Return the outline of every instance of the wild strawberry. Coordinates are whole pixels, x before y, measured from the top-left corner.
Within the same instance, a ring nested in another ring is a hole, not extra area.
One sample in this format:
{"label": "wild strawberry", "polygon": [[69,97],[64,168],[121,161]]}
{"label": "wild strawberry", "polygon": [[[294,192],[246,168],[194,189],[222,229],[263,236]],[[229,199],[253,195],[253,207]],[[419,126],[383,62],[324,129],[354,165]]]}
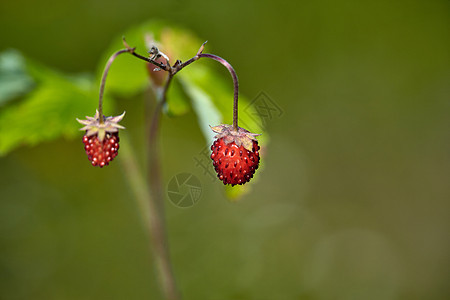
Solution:
{"label": "wild strawberry", "polygon": [[83,137],[83,141],[86,153],[93,166],[105,167],[118,155],[119,144],[118,129],[123,129],[125,128],[117,123],[123,119],[125,112],[122,115],[113,117],[103,117],[103,123],[100,123],[99,113],[97,110],[94,117],[86,117],[86,120],[76,120],[85,126],[79,130],[87,131]]}
{"label": "wild strawberry", "polygon": [[[168,73],[163,71],[158,68],[153,64],[149,63],[146,63],[146,67],[150,78],[153,85],[157,87],[162,87],[168,75]],[[155,59],[156,62],[164,64],[167,62],[164,58],[160,57],[160,58]]]}
{"label": "wild strawberry", "polygon": [[219,179],[223,181],[224,184],[241,185],[249,181],[259,166],[259,147],[255,136],[259,135],[250,132],[240,127],[237,131],[230,125],[220,125],[210,128],[218,134],[215,137],[216,139],[211,147],[211,158]]}

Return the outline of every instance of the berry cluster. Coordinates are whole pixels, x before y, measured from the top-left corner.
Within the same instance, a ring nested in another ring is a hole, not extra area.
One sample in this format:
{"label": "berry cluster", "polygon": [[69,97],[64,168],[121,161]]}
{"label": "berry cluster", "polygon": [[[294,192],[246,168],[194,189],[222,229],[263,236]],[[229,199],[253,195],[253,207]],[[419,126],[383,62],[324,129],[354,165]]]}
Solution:
{"label": "berry cluster", "polygon": [[211,147],[212,152],[211,154],[211,158],[218,177],[224,184],[241,185],[249,181],[255,172],[259,165],[259,147],[257,142],[253,140],[252,151],[246,149],[242,146],[237,146],[234,141],[228,144],[224,143],[224,138],[217,139]]}
{"label": "berry cluster", "polygon": [[250,180],[259,166],[260,157],[259,156],[259,146],[255,137],[259,134],[254,134],[242,128],[235,129],[230,125],[220,125],[211,128],[217,134],[216,139],[211,147],[212,152],[211,157],[217,176],[224,184],[239,185],[244,184]]}
{"label": "berry cluster", "polygon": [[85,135],[83,137],[83,142],[85,146],[85,150],[89,160],[93,166],[97,166],[102,167],[109,165],[109,162],[113,160],[117,156],[119,147],[119,142],[118,132],[112,133],[106,133],[105,137],[102,142],[99,140],[97,134],[89,137]]}

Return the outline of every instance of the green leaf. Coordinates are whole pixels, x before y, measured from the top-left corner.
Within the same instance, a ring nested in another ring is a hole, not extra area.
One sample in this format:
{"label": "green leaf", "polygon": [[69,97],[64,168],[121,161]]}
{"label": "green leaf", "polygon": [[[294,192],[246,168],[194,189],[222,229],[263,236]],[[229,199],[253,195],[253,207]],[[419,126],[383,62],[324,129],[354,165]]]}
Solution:
{"label": "green leaf", "polygon": [[[93,115],[97,106],[97,91],[93,87],[92,81],[86,75],[76,76],[67,76],[40,65],[29,60],[25,60],[27,74],[36,82],[35,88],[29,93],[21,97],[21,99],[0,109],[0,155],[4,155],[21,145],[35,145],[41,142],[48,141],[61,137],[72,138],[80,134],[79,130],[80,126],[75,120],[76,117],[82,117],[86,115]],[[106,99],[106,103],[111,102]]]}
{"label": "green leaf", "polygon": [[190,102],[188,96],[182,88],[181,83],[176,76],[172,81],[170,86],[167,92],[167,97],[168,101],[164,107],[164,112],[169,116],[178,116],[183,115],[190,110]]}
{"label": "green leaf", "polygon": [[10,101],[17,98],[22,95],[25,94],[32,89],[34,83],[32,79],[27,73],[24,59],[18,51],[11,49],[0,53],[0,106],[5,104]]}
{"label": "green leaf", "polygon": [[182,82],[187,94],[188,94],[191,99],[194,110],[197,115],[200,128],[205,138],[208,142],[213,140],[214,132],[211,130],[210,125],[220,123],[222,119],[222,115],[215,105],[211,97],[211,95],[206,92],[200,87],[192,83],[188,77],[185,77]]}

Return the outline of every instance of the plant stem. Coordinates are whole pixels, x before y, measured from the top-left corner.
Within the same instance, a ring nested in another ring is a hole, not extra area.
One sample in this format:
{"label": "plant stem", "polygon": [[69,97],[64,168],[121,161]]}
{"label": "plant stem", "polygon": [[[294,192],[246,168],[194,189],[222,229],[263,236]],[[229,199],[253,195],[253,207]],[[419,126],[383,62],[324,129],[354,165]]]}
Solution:
{"label": "plant stem", "polygon": [[140,59],[153,64],[155,65],[162,70],[167,71],[169,71],[170,67],[168,64],[166,65],[163,64],[158,62],[151,58],[147,57],[145,57],[135,52],[135,48],[130,47],[126,41],[124,36],[122,39],[122,41],[127,50],[134,56]]}
{"label": "plant stem", "polygon": [[202,54],[204,43],[194,58],[192,58],[184,63],[177,61],[174,66],[167,65],[168,76],[162,91],[161,96],[154,111],[149,130],[148,149],[148,174],[150,190],[153,197],[150,197],[150,208],[159,212],[158,216],[152,216],[151,220],[152,224],[150,228],[152,235],[152,239],[155,250],[156,263],[161,277],[160,279],[166,298],[171,300],[179,299],[179,296],[171,264],[164,218],[164,198],[162,190],[161,174],[158,135],[159,132],[161,112],[167,100],[167,91],[175,74],[188,65],[202,57],[213,59],[223,64],[229,71],[233,79],[234,89],[234,102],[233,125],[236,131],[238,127],[238,79],[235,71],[231,65],[225,60],[215,55],[209,54]]}
{"label": "plant stem", "polygon": [[[151,241],[151,246],[158,276],[164,299],[171,300],[176,300],[180,299],[170,261],[164,217],[163,198],[161,191],[159,161],[157,157],[154,159],[148,158],[151,160],[150,183],[146,183],[142,172],[135,158],[136,156],[131,145],[127,134],[123,133],[121,140],[121,160],[125,174],[138,205],[142,220],[148,230]],[[157,154],[157,144],[156,137],[158,126],[158,117],[156,111],[160,111],[159,103],[152,121],[153,134],[151,136],[154,141],[152,148],[152,155]]]}
{"label": "plant stem", "polygon": [[118,56],[123,53],[130,52],[130,49],[122,49],[113,54],[108,60],[105,67],[102,77],[100,86],[99,97],[99,105],[98,109],[99,117],[99,122],[102,124],[104,121],[103,110],[102,105],[103,107],[103,98],[105,85],[107,76],[110,68],[113,62],[116,58]]}
{"label": "plant stem", "polygon": [[183,63],[179,60],[171,67],[167,61],[166,65],[157,62],[152,59],[143,56],[135,53],[135,48],[131,48],[126,42],[124,38],[123,40],[124,44],[131,54],[140,59],[155,65],[161,69],[167,71],[169,74],[163,94],[160,104],[164,104],[166,100],[165,99],[165,95],[167,88],[170,83],[172,77],[181,70],[195,61],[203,57],[212,59],[219,62],[228,69],[232,77],[233,81],[234,92],[233,113],[233,126],[234,130],[238,131],[238,103],[239,87],[238,78],[236,73],[234,69],[230,63],[224,59],[216,55],[210,54],[203,54],[202,52],[206,43],[206,42],[202,44],[198,51],[196,55],[187,61]]}
{"label": "plant stem", "polygon": [[150,209],[155,213],[152,213],[151,224],[150,228],[151,234],[152,244],[154,248],[154,254],[158,271],[160,275],[160,282],[166,299],[171,300],[175,300],[180,299],[170,259],[167,234],[165,226],[164,201],[164,197],[162,187],[159,147],[158,137],[160,121],[161,111],[166,101],[167,91],[173,77],[173,75],[170,71],[159,100],[153,114],[150,124],[148,142],[148,184],[152,197],[149,198],[149,203]]}
{"label": "plant stem", "polygon": [[198,58],[202,58],[203,57],[212,59],[217,61],[227,68],[231,75],[233,80],[234,92],[233,114],[233,124],[234,130],[238,131],[238,95],[239,85],[237,75],[233,67],[224,59],[218,56],[211,54],[207,54],[199,53],[201,54],[197,54]]}
{"label": "plant stem", "polygon": [[146,226],[150,229],[151,225],[150,221],[153,217],[155,211],[149,208],[149,202],[150,196],[145,179],[145,177],[140,169],[138,164],[136,160],[136,155],[130,142],[128,132],[122,132],[120,141],[121,145],[120,149],[121,155],[119,156],[125,172],[125,178],[129,181],[130,188],[133,193],[136,200],[141,214],[142,220]]}
{"label": "plant stem", "polygon": [[[161,110],[166,100],[167,91],[173,77],[175,69],[168,64],[164,64],[157,62],[154,59],[145,57],[135,52],[135,48],[130,47],[123,37],[123,41],[127,52],[140,59],[153,64],[162,70],[167,71],[169,75],[164,86],[159,100],[149,123],[150,125],[148,139],[148,176],[147,193],[142,192],[142,184],[131,183],[135,194],[138,198],[140,209],[145,208],[143,204],[142,197],[147,197],[147,205],[148,213],[143,213],[144,220],[148,220],[148,225],[158,277],[165,300],[177,300],[181,298],[177,287],[170,259],[167,234],[165,226],[164,199],[161,176],[158,136]],[[129,172],[136,171],[137,167],[128,167]],[[129,164],[133,164],[133,159],[128,159]]]}
{"label": "plant stem", "polygon": [[162,93],[162,98],[158,103],[151,118],[148,145],[148,182],[146,183],[142,172],[139,168],[129,140],[128,135],[124,134],[121,139],[121,158],[126,175],[138,205],[142,220],[147,228],[149,233],[158,278],[164,298],[168,300],[176,300],[180,299],[171,263],[166,231],[164,213],[164,197],[162,191],[158,136],[161,110],[166,100],[166,95],[167,89],[173,76],[169,75]]}
{"label": "plant stem", "polygon": [[121,140],[121,159],[127,180],[134,195],[138,205],[142,220],[148,230],[151,241],[151,245],[153,249],[153,254],[164,299],[173,300],[179,299],[179,297],[169,259],[164,224],[163,212],[155,197],[146,183],[142,172],[139,168],[127,134],[123,134]]}

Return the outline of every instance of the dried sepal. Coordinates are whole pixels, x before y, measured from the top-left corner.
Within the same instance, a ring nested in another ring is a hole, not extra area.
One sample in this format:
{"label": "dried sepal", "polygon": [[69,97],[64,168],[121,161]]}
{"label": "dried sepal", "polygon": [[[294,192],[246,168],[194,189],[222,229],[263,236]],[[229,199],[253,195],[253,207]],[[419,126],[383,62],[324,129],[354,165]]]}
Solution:
{"label": "dried sepal", "polygon": [[99,140],[103,141],[107,133],[113,133],[118,132],[119,129],[126,129],[121,125],[117,123],[123,119],[125,112],[118,116],[111,116],[103,118],[103,123],[100,123],[100,117],[97,109],[95,116],[93,117],[86,116],[86,119],[75,119],[81,124],[85,126],[80,129],[82,131],[86,131],[86,136],[90,136],[97,135]]}
{"label": "dried sepal", "polygon": [[211,127],[210,125],[211,130],[217,133],[214,138],[217,139],[223,138],[224,143],[227,144],[234,142],[238,147],[243,146],[247,150],[252,152],[253,145],[253,141],[257,141],[256,136],[262,135],[253,133],[243,128],[239,127],[236,131],[232,125],[223,124],[221,125]]}

